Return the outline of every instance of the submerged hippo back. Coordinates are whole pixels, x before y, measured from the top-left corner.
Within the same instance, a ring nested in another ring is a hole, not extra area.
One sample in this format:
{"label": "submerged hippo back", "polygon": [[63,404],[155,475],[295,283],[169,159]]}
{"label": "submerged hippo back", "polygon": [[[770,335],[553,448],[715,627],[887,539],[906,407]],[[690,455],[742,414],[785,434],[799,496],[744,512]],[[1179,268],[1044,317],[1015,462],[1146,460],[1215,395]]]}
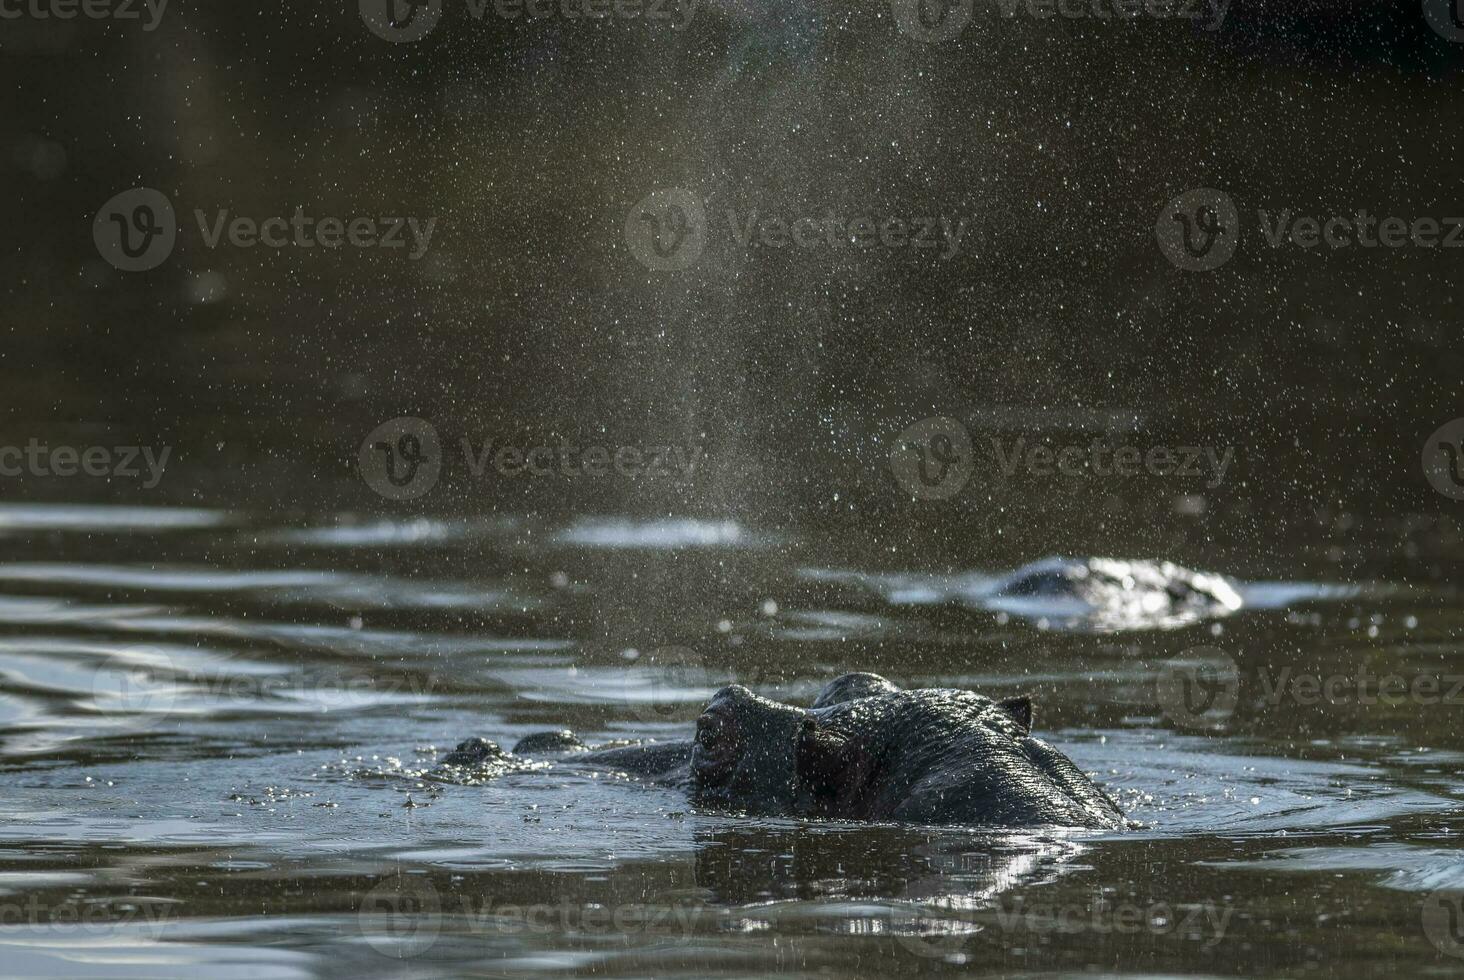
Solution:
{"label": "submerged hippo back", "polygon": [[1097,558],[1050,558],[1026,565],[998,583],[984,599],[986,606],[1027,616],[1038,615],[1104,628],[1174,627],[1204,619],[1228,615],[1241,608],[1242,600],[1232,583],[1222,575],[1191,570],[1167,561],[1124,560]]}

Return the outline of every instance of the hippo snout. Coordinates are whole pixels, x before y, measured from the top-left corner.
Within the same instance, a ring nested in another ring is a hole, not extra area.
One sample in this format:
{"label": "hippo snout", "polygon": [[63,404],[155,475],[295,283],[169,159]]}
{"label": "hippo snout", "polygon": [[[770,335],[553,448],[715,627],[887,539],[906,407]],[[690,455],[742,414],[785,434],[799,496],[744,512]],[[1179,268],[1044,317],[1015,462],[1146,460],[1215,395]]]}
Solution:
{"label": "hippo snout", "polygon": [[712,698],[697,721],[691,757],[692,770],[699,783],[709,785],[725,778],[735,766],[743,748],[743,733],[739,722],[738,691],[750,694],[744,687],[725,688]]}
{"label": "hippo snout", "polygon": [[761,697],[741,685],[728,685],[714,694],[699,718],[690,760],[693,783],[701,799],[733,803],[752,809],[783,803],[792,791],[794,737],[807,711]]}

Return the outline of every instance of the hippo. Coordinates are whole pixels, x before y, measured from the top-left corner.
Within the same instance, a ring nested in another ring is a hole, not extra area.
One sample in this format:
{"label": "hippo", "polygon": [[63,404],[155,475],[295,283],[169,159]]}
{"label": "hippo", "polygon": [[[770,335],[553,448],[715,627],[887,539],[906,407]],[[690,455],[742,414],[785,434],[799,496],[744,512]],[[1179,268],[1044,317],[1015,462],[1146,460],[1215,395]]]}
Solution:
{"label": "hippo", "polygon": [[[1220,574],[1189,569],[1166,560],[1086,557],[1045,557],[998,577],[980,573],[946,575],[803,570],[804,577],[821,582],[848,583],[874,591],[892,605],[949,606],[989,611],[1041,623],[1044,628],[1082,632],[1106,632],[1178,628],[1231,615],[1260,598],[1254,591]],[[1292,590],[1284,598],[1316,597],[1328,593],[1314,589]],[[1273,598],[1262,607],[1274,608],[1282,603]]]}
{"label": "hippo", "polygon": [[[579,763],[622,771],[685,790],[698,807],[765,815],[929,824],[966,824],[1002,827],[1058,826],[1118,830],[1127,826],[1120,808],[1064,755],[1031,734],[1033,707],[1028,696],[996,700],[968,690],[944,688],[904,690],[876,674],[852,673],[831,681],[807,709],[761,697],[741,685],[725,686],[714,695],[698,719],[694,739],[593,749],[568,731],[532,734],[515,745],[512,755],[547,753],[573,757]],[[468,739],[443,759],[446,766],[501,765],[506,753],[485,739]]]}
{"label": "hippo", "polygon": [[1102,629],[1176,627],[1203,620],[1226,616],[1242,608],[1243,600],[1232,582],[1220,574],[1194,571],[1167,561],[1086,558],[1049,558],[1027,564],[1002,579],[979,598],[982,606],[1027,617],[1053,618],[1071,627],[1087,626]]}

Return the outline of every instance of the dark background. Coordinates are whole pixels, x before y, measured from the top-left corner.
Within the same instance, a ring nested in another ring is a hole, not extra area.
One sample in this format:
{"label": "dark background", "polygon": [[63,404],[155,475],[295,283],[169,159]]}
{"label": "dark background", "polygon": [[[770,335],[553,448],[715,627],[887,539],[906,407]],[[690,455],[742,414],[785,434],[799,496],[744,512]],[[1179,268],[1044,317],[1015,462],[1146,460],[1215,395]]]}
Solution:
{"label": "dark background", "polygon": [[[958,41],[927,46],[899,34],[884,4],[706,2],[686,31],[637,21],[472,21],[458,2],[422,43],[389,44],[368,33],[353,3],[257,5],[174,1],[155,33],[134,22],[0,22],[0,166],[10,202],[1,242],[0,442],[169,443],[175,456],[162,485],[30,477],[2,481],[4,499],[234,506],[286,514],[613,514],[723,517],[816,539],[892,566],[986,565],[1066,551],[1162,555],[1252,574],[1449,576],[1460,555],[1460,507],[1428,487],[1419,458],[1430,432],[1464,413],[1459,352],[1461,251],[1260,249],[1255,235],[1216,273],[1180,273],[1153,241],[1154,218],[1174,195],[1202,185],[1226,189],[1252,227],[1257,207],[1308,214],[1464,215],[1464,50],[1430,31],[1416,3],[1235,2],[1218,33],[1180,22],[1002,21],[986,6]],[[627,210],[652,189],[689,188],[719,207],[787,213],[868,212],[980,217],[986,246],[945,263],[904,252],[720,251],[686,273],[650,273],[632,258],[621,233]],[[445,439],[705,446],[706,459],[692,481],[469,478],[458,466],[423,500],[391,505],[370,492],[354,471],[360,441],[380,422],[405,414],[431,419]],[[1221,488],[1182,478],[1001,478],[986,453],[990,435],[1070,441],[1069,422],[1116,412],[1139,419],[1128,444],[1235,446],[1236,460]],[[438,216],[430,254],[414,264],[400,252],[203,248],[191,210],[286,216],[299,204],[313,214]],[[937,413],[968,419],[985,469],[952,501],[914,502],[890,478],[890,439],[911,422]],[[102,202],[134,185],[162,189],[179,209],[180,246],[160,269],[124,275],[100,260],[90,232]]]}

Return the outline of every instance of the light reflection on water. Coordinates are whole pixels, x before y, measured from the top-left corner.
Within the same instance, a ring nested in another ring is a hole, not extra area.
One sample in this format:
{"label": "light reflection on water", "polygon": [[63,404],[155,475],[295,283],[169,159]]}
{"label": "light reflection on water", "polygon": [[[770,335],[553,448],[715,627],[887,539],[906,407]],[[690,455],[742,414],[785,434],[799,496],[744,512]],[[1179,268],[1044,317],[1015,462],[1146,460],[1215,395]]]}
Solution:
{"label": "light reflection on water", "polygon": [[[916,972],[927,964],[1057,972],[1120,959],[1169,973],[1209,972],[1213,949],[1252,973],[1305,960],[1275,929],[1326,930],[1339,908],[1367,908],[1359,943],[1392,937],[1394,956],[1430,964],[1438,953],[1418,923],[1424,893],[1464,887],[1450,839],[1459,826],[1451,714],[1396,705],[1308,707],[1243,698],[1223,727],[1183,731],[1155,704],[1154,685],[1165,661],[1196,644],[1226,648],[1242,671],[1383,669],[1417,673],[1451,652],[1458,616],[1443,595],[1293,582],[1240,586],[1249,606],[1223,620],[1166,629],[1068,633],[947,596],[977,594],[1005,569],[947,574],[819,569],[801,547],[728,522],[598,520],[558,530],[521,522],[322,522],[318,528],[253,527],[248,516],[89,508],[10,508],[11,547],[0,578],[0,743],[8,789],[0,814],[0,942],[8,971],[86,975],[391,975],[404,965],[423,973],[739,973],[774,969],[856,975]],[[1037,696],[1039,728],[1121,801],[1139,827],[1126,833],[1008,832],[749,818],[693,811],[679,792],[564,762],[465,786],[424,778],[442,751],[471,733],[508,743],[531,731],[570,726],[592,739],[678,737],[709,693],[733,681],[806,703],[828,678],[849,669],[875,669],[906,685],[952,685]],[[85,561],[55,559],[48,534],[98,534]],[[453,550],[468,539],[493,543],[475,568]],[[524,537],[557,542],[543,553],[524,548]]]}

